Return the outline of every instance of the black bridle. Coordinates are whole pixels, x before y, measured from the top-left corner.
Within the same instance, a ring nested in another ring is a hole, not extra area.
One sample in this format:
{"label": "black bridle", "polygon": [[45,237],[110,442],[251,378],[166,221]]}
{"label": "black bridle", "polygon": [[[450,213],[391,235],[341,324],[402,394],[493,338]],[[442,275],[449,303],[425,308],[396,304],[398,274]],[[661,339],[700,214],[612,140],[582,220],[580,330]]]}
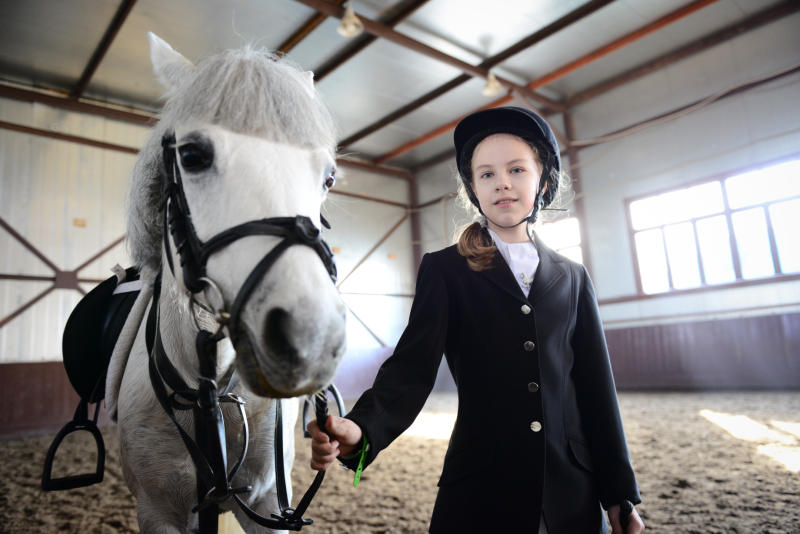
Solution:
{"label": "black bridle", "polygon": [[[206,263],[213,253],[241,238],[256,235],[272,235],[282,239],[254,267],[239,290],[229,310],[217,310],[215,319],[219,326],[216,332],[210,332],[198,326],[196,343],[200,372],[197,388],[191,388],[183,379],[170,361],[165,352],[158,323],[158,312],[161,288],[160,277],[156,280],[146,331],[151,384],[161,406],[175,425],[195,465],[197,483],[198,501],[192,512],[199,512],[200,533],[217,533],[217,519],[220,504],[232,497],[247,516],[259,525],[275,529],[299,530],[313,521],[302,517],[322,481],[325,472],[320,471],[296,508],[289,507],[283,463],[281,401],[276,399],[275,456],[276,482],[280,514],[273,514],[268,518],[260,515],[247,506],[239,495],[251,491],[249,486],[235,488],[230,484],[247,454],[248,428],[243,398],[231,393],[238,381],[234,371],[222,378],[228,382],[221,394],[216,379],[216,343],[225,337],[225,326],[235,347],[238,339],[246,334],[240,324],[241,312],[255,287],[281,255],[294,244],[311,247],[321,259],[332,280],[336,281],[336,269],[330,249],[321,238],[319,230],[307,216],[267,218],[246,222],[220,232],[204,242],[197,235],[185,195],[180,170],[176,158],[177,150],[174,133],[168,133],[162,139],[165,174],[163,191],[164,245],[170,270],[175,275],[169,234],[180,258],[184,285],[194,295],[214,284],[206,277]],[[232,468],[228,470],[224,420],[220,403],[231,403],[237,406],[242,417],[243,443],[239,458]],[[194,440],[178,423],[175,410],[193,410],[195,426]],[[315,395],[315,409],[319,425],[323,430],[327,412],[327,393],[323,390]],[[345,412],[339,393],[331,384],[328,388],[336,399],[340,414]],[[321,215],[324,226],[330,227]]]}

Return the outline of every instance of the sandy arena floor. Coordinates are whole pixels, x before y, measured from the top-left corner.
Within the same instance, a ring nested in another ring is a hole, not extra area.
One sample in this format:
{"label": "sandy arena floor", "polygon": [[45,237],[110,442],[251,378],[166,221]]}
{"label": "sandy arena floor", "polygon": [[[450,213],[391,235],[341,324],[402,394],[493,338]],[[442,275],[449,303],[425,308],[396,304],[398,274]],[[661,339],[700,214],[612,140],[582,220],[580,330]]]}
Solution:
{"label": "sandy arena floor", "polygon": [[[727,392],[723,393],[621,393],[620,401],[631,453],[644,501],[639,509],[651,533],[800,533],[800,392]],[[434,395],[413,427],[384,452],[365,473],[358,488],[352,486],[352,473],[336,468],[330,472],[308,513],[316,524],[303,530],[309,534],[356,533],[426,533],[454,408],[453,395]],[[114,428],[104,429],[107,454],[105,480],[101,485],[64,492],[42,493],[39,487],[44,457],[53,436],[41,436],[0,442],[0,533],[138,533],[134,501],[122,479]],[[297,427],[298,452],[293,476],[296,502],[314,475],[308,467],[309,450]],[[66,455],[82,464],[83,471],[92,471],[94,459],[86,457],[94,442],[88,442],[84,452],[75,447]]]}

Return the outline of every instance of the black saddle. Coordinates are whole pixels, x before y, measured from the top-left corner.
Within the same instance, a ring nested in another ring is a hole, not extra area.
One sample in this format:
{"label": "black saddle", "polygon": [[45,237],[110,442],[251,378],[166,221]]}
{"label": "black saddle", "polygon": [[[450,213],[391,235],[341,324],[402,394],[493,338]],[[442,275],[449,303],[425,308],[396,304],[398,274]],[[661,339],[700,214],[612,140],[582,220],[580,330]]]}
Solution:
{"label": "black saddle", "polygon": [[[139,273],[135,268],[128,268],[122,280],[117,274],[102,282],[81,299],[72,312],[66,324],[62,341],[63,361],[67,375],[80,400],[73,419],[66,424],[55,437],[46,456],[42,481],[43,491],[63,490],[91,485],[102,481],[104,472],[105,446],[97,422],[100,404],[105,395],[105,382],[108,365],[116,342],[140,290]],[[56,451],[64,438],[69,434],[81,430],[89,431],[96,441],[98,453],[96,472],[53,479],[51,475],[53,461]],[[96,403],[93,417],[89,419],[87,406],[91,403]]]}

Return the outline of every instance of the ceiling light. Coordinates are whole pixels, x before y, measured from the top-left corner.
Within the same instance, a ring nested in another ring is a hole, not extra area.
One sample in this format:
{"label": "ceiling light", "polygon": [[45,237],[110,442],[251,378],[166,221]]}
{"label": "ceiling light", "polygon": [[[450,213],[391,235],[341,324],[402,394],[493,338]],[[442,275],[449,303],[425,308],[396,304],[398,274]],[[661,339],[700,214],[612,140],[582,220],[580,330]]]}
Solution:
{"label": "ceiling light", "polygon": [[482,90],[482,94],[489,97],[496,95],[502,91],[502,86],[492,71],[490,71],[488,75],[486,84]]}
{"label": "ceiling light", "polygon": [[349,38],[357,36],[362,32],[364,27],[362,22],[356,15],[353,9],[351,2],[347,2],[345,9],[345,13],[341,20],[341,21],[337,28],[337,32],[344,37]]}

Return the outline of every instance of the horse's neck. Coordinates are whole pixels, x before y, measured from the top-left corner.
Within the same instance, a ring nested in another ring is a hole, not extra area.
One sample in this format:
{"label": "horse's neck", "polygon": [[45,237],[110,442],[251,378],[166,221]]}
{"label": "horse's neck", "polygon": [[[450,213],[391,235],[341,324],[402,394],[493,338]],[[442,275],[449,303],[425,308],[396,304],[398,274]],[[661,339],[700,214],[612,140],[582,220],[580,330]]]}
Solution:
{"label": "horse's neck", "polygon": [[[166,355],[183,378],[190,386],[195,387],[200,374],[198,357],[196,347],[197,328],[193,319],[188,295],[178,288],[176,281],[168,272],[163,277],[159,302],[159,328]],[[228,350],[218,350],[216,378],[217,382],[222,377],[233,362],[232,348]]]}

